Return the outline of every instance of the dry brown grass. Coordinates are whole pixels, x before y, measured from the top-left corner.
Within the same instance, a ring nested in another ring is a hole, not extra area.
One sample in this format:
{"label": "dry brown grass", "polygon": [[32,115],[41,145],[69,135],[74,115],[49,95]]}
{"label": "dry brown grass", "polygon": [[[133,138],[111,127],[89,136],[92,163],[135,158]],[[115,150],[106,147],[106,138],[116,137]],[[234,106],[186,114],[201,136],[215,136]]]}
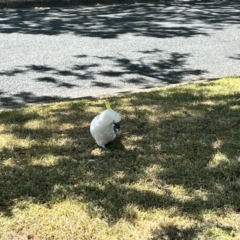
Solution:
{"label": "dry brown grass", "polygon": [[240,78],[229,78],[217,81],[186,85],[126,96],[109,98],[111,104],[122,116],[122,134],[109,146],[112,151],[108,152],[98,149],[89,133],[89,124],[92,118],[104,109],[104,99],[96,100],[82,100],[50,104],[46,106],[35,106],[7,111],[1,111],[0,117],[0,239],[99,239],[137,239],[240,239],[240,200],[239,196],[240,186],[240,136],[239,132],[240,106]]}

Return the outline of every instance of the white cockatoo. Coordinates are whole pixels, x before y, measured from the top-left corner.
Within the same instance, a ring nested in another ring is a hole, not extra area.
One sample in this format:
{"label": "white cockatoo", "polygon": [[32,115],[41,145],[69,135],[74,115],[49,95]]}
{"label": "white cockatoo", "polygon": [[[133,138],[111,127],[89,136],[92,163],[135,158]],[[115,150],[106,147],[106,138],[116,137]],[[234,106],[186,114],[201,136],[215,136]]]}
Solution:
{"label": "white cockatoo", "polygon": [[115,138],[120,126],[119,124],[121,120],[121,116],[117,112],[112,109],[111,108],[109,102],[106,102],[106,105],[107,109],[100,114],[95,117],[92,121],[90,125],[90,132],[92,136],[95,140],[98,146],[102,147],[103,149],[107,149],[105,145],[110,142],[112,142]]}

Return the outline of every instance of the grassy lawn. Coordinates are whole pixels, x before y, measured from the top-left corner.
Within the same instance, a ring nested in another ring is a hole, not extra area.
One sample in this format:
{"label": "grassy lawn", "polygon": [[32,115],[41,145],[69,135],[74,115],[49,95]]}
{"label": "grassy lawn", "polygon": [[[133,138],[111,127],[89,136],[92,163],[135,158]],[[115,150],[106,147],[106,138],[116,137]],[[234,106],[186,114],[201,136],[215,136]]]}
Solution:
{"label": "grassy lawn", "polygon": [[108,98],[113,109],[117,110],[122,116],[122,133],[109,147],[111,151],[103,151],[96,146],[89,132],[89,125],[93,117],[105,109],[105,99],[81,100],[26,107],[21,109],[0,111],[0,239],[32,239],[111,240],[208,239],[240,239],[240,78],[228,78],[221,80],[170,87],[151,92]]}

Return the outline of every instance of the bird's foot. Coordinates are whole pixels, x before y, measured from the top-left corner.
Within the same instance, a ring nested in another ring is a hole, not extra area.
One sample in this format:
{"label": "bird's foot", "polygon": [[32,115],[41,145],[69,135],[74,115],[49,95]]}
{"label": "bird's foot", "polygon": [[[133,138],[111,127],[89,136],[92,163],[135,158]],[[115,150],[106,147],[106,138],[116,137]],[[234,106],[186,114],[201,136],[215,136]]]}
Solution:
{"label": "bird's foot", "polygon": [[98,145],[100,148],[106,151],[110,151],[111,150],[104,145]]}

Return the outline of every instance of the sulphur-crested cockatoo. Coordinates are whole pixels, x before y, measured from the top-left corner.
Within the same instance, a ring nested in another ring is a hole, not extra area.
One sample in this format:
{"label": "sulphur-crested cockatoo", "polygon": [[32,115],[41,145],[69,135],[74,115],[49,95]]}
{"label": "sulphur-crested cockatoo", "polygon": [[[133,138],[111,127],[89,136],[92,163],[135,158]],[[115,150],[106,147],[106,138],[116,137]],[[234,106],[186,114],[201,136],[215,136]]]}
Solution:
{"label": "sulphur-crested cockatoo", "polygon": [[119,124],[121,120],[121,116],[117,112],[112,109],[111,108],[109,102],[106,102],[106,105],[107,109],[100,114],[95,117],[92,121],[90,125],[90,132],[92,136],[95,140],[98,146],[102,147],[103,149],[107,149],[105,145],[110,142],[114,140],[116,136],[116,132],[119,130],[120,126]]}

